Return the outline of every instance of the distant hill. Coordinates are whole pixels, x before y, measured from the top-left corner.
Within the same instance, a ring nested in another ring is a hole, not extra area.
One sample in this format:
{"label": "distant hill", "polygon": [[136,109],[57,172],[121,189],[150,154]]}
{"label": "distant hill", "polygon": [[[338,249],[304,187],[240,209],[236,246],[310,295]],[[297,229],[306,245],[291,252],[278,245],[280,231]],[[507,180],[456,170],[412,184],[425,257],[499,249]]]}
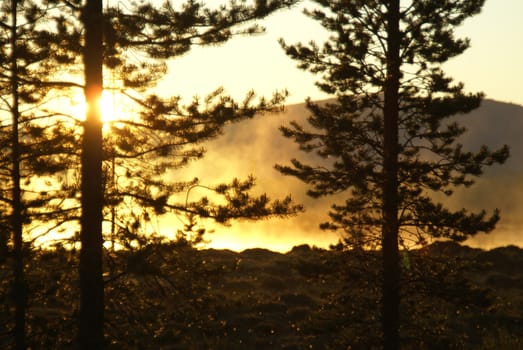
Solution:
{"label": "distant hill", "polygon": [[[296,179],[283,176],[273,169],[274,163],[287,164],[291,158],[306,159],[315,157],[299,151],[295,144],[281,136],[278,127],[292,120],[304,123],[309,114],[303,104],[289,105],[283,114],[257,117],[251,120],[233,125],[227,128],[223,136],[205,145],[208,151],[204,159],[193,164],[182,173],[187,177],[198,177],[209,184],[237,177],[244,178],[250,174],[254,174],[258,182],[258,190],[267,193],[275,198],[291,193],[295,199],[305,204],[307,211],[299,216],[286,220],[272,220],[254,224],[248,223],[235,224],[231,227],[217,228],[216,234],[210,236],[215,246],[239,249],[250,247],[262,246],[284,251],[297,244],[306,242],[320,246],[325,246],[337,240],[337,236],[332,233],[320,231],[317,225],[326,219],[329,206],[340,198],[326,198],[319,200],[313,200],[305,195],[307,188]],[[485,100],[480,108],[467,115],[459,117],[460,122],[469,129],[461,140],[467,149],[477,149],[482,143],[495,148],[507,143],[511,149],[511,156],[505,165],[488,169],[485,175],[479,179],[476,185],[464,191],[458,191],[452,199],[451,206],[491,210],[497,207],[502,211],[502,219],[495,232],[488,235],[480,235],[467,242],[471,245],[486,248],[511,244],[523,246],[523,170],[523,106],[489,100]]]}

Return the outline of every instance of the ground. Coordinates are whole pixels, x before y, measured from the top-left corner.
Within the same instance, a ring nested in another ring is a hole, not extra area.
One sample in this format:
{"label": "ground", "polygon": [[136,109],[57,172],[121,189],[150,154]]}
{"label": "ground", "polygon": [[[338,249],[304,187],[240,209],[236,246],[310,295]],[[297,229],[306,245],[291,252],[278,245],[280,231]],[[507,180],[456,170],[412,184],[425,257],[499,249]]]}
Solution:
{"label": "ground", "polygon": [[[250,249],[240,253],[224,250],[197,250],[178,244],[152,244],[132,252],[108,252],[106,258],[106,331],[110,349],[367,349],[380,348],[379,296],[380,290],[379,252],[346,252],[299,246],[286,254],[275,253],[264,249]],[[523,249],[512,246],[485,251],[466,247],[453,243],[438,243],[421,249],[402,253],[402,344],[404,349],[522,349],[523,344]],[[60,248],[55,251],[34,252],[28,271],[31,293],[28,315],[28,336],[34,348],[72,348],[76,326],[77,300],[76,253]],[[3,276],[1,295],[4,315],[12,314],[7,289],[10,273],[6,264],[1,272]],[[9,346],[11,339],[8,332],[10,325],[7,316],[0,325],[0,347]]]}

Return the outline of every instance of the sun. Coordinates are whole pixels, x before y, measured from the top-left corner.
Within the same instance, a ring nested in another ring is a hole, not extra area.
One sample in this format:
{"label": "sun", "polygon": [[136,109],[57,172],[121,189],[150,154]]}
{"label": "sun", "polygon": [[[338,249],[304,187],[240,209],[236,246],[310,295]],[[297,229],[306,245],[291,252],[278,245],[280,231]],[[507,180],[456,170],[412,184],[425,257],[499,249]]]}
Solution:
{"label": "sun", "polygon": [[118,104],[118,100],[120,99],[118,95],[108,90],[104,90],[100,99],[99,104],[101,112],[102,118],[102,123],[112,122],[117,120],[121,118],[118,108],[117,109]]}
{"label": "sun", "polygon": [[[116,121],[122,119],[123,110],[119,107],[123,106],[122,99],[120,95],[109,90],[103,90],[99,103],[102,121],[104,124]],[[86,109],[85,97],[83,94],[79,94],[74,97],[71,106],[72,114],[80,120],[85,120]]]}

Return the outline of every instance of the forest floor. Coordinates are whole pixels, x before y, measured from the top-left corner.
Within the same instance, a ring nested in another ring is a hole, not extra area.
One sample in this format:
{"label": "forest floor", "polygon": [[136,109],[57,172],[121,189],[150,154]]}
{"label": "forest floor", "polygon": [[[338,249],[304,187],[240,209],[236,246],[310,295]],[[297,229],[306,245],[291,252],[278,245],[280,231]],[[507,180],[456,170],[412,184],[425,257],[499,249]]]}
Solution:
{"label": "forest floor", "polygon": [[[198,250],[174,244],[152,244],[136,251],[106,253],[106,330],[109,348],[126,349],[379,349],[381,336],[380,323],[380,252],[342,252],[299,246],[284,255],[262,249],[250,249],[240,253],[224,250]],[[401,327],[402,349],[523,349],[523,250],[512,246],[485,251],[449,243],[436,243],[425,248],[402,253],[402,282]],[[34,252],[27,269],[30,292],[28,314],[28,339],[34,349],[72,348],[75,332],[78,303],[77,253],[60,248],[54,251]],[[3,264],[1,271],[0,348],[9,347],[12,310],[10,306],[8,289],[10,276],[8,265]]]}

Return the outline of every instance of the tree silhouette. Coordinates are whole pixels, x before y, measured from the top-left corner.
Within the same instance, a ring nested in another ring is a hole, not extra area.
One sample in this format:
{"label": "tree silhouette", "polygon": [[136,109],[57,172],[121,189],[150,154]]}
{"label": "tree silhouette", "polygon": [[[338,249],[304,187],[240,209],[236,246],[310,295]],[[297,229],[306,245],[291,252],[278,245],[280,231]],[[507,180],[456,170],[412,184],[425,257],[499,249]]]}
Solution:
{"label": "tree silhouette", "polygon": [[[252,94],[240,105],[218,90],[205,99],[203,107],[198,100],[188,106],[181,107],[178,98],[164,98],[154,95],[144,96],[147,88],[153,85],[165,72],[165,60],[185,53],[194,45],[209,45],[224,42],[236,34],[252,34],[262,31],[257,25],[233,29],[248,21],[262,17],[295,1],[263,1],[254,6],[234,2],[215,10],[207,9],[200,3],[190,1],[175,8],[168,2],[157,8],[149,3],[131,4],[127,8],[118,7],[102,10],[102,1],[88,0],[83,7],[69,1],[67,5],[75,11],[81,11],[82,25],[85,29],[85,45],[83,51],[87,110],[82,143],[82,203],[80,273],[81,296],[79,341],[82,348],[100,348],[104,347],[103,332],[103,314],[104,304],[102,268],[104,206],[110,208],[126,206],[131,207],[150,208],[152,214],[163,214],[168,210],[184,212],[225,222],[234,218],[257,218],[275,215],[288,215],[301,208],[291,203],[290,198],[272,202],[265,196],[254,198],[247,193],[254,183],[252,179],[214,186],[212,190],[226,199],[226,204],[214,204],[207,197],[192,203],[176,204],[172,199],[173,194],[185,191],[198,184],[197,180],[171,183],[164,178],[168,170],[185,165],[189,160],[201,158],[204,149],[189,147],[219,135],[225,124],[251,117],[257,112],[274,110],[283,101],[284,95],[278,94],[270,101],[261,100],[254,104]],[[136,118],[129,116],[110,125],[109,136],[104,140],[101,114],[98,105],[104,84],[103,65],[113,71],[121,82],[122,92],[137,105]],[[128,219],[120,225],[123,233],[135,233],[139,223],[132,210],[125,212]],[[136,63],[129,59],[130,52],[146,58]],[[149,217],[149,212],[142,208],[144,217]],[[104,173],[104,160],[108,171]]]}
{"label": "tree silhouette", "polygon": [[455,187],[472,185],[474,177],[481,175],[484,167],[504,162],[508,155],[508,147],[493,152],[484,146],[477,152],[467,151],[458,139],[466,130],[455,122],[455,116],[468,113],[480,105],[482,94],[465,94],[462,84],[456,84],[441,70],[441,64],[464,51],[469,45],[469,40],[456,38],[453,28],[481,10],[484,0],[421,1],[403,2],[398,0],[376,1],[355,0],[350,2],[316,1],[321,7],[305,12],[334,35],[320,48],[314,41],[307,45],[282,45],[289,56],[299,61],[300,68],[320,75],[321,79],[317,84],[322,90],[338,97],[336,102],[317,103],[306,101],[311,114],[308,129],[296,123],[282,129],[284,135],[295,140],[303,151],[315,153],[326,160],[320,165],[308,165],[293,158],[291,166],[276,165],[283,174],[295,176],[310,185],[309,195],[317,197],[346,192],[348,197],[344,204],[334,204],[330,213],[330,221],[321,226],[326,229],[345,230],[344,244],[349,247],[371,247],[381,245],[383,263],[382,314],[385,349],[399,348],[399,330],[400,276],[399,245],[425,244],[427,237],[441,238],[462,241],[471,235],[492,230],[499,218],[497,210],[489,217],[485,212],[471,213],[465,210],[451,211],[437,200],[438,196],[450,196]]}
{"label": "tree silhouette", "polygon": [[11,39],[10,67],[11,75],[10,84],[12,95],[11,113],[12,117],[11,142],[11,158],[12,170],[11,175],[12,185],[11,198],[12,202],[11,225],[13,240],[13,268],[14,278],[13,293],[15,293],[15,326],[14,330],[15,338],[15,345],[17,349],[25,349],[25,328],[26,290],[26,285],[24,271],[22,214],[20,164],[20,151],[19,132],[20,112],[19,108],[20,102],[18,74],[18,60],[17,43],[18,35],[17,28],[18,24],[17,21],[18,13],[16,0],[11,0]]}
{"label": "tree silhouette", "polygon": [[[2,45],[0,52],[0,84],[2,125],[1,130],[0,175],[2,182],[0,201],[2,208],[2,216],[0,220],[2,235],[0,245],[2,260],[6,260],[10,247],[13,275],[13,284],[11,292],[14,308],[14,320],[12,332],[15,349],[25,349],[28,344],[26,337],[26,313],[29,290],[25,269],[33,236],[30,241],[26,236],[38,225],[34,222],[44,223],[50,218],[57,220],[58,211],[53,202],[60,191],[61,182],[57,177],[52,185],[46,185],[51,176],[68,168],[67,156],[71,151],[74,140],[62,124],[45,110],[46,101],[52,88],[48,81],[56,71],[57,55],[47,49],[54,41],[49,36],[49,32],[41,26],[47,13],[50,9],[30,1],[13,1],[3,2],[0,8],[0,41]],[[35,185],[36,177],[40,179],[41,185]]]}
{"label": "tree silhouette", "polygon": [[[2,188],[3,234],[20,227],[13,236],[20,259],[13,259],[23,281],[23,236],[31,227],[19,226],[28,223],[46,223],[49,231],[80,217],[78,200],[82,200],[81,240],[82,246],[80,267],[82,292],[80,312],[80,338],[84,347],[103,347],[103,312],[102,245],[104,241],[103,220],[108,220],[108,212],[117,207],[120,215],[119,231],[122,241],[132,242],[137,232],[137,222],[170,211],[187,213],[190,218],[187,228],[192,229],[195,217],[210,217],[220,222],[241,218],[256,219],[273,215],[285,216],[301,209],[288,198],[271,202],[266,196],[253,197],[248,193],[254,184],[254,179],[204,186],[225,199],[214,203],[212,198],[202,197],[197,200],[176,202],[172,194],[183,193],[205,185],[197,180],[170,182],[165,177],[168,171],[185,165],[189,160],[202,158],[203,147],[190,147],[220,134],[227,123],[253,117],[255,113],[278,109],[286,94],[276,94],[272,100],[257,100],[250,93],[242,103],[235,102],[218,89],[202,102],[197,100],[186,106],[179,105],[177,98],[163,98],[145,93],[165,72],[165,59],[184,53],[193,45],[210,45],[226,41],[234,35],[259,33],[263,28],[245,25],[248,21],[264,16],[294,1],[269,1],[250,6],[240,3],[211,10],[190,2],[177,11],[167,4],[159,8],[147,4],[137,5],[131,9],[110,8],[97,16],[101,4],[92,2],[48,0],[40,7],[28,1],[2,4],[2,87],[3,103],[14,118],[13,127],[2,124],[2,168],[7,180],[3,184],[24,182],[25,187],[9,186]],[[99,75],[102,63],[122,84],[118,89],[137,107],[136,116],[107,126],[111,131],[103,134],[98,104],[104,77]],[[59,111],[41,101],[50,90],[58,90],[57,96],[70,94],[69,88],[84,88],[87,94],[88,115],[85,122],[77,120],[66,110]],[[19,283],[12,294],[17,300],[16,338],[19,349],[25,346],[23,318],[26,294]],[[39,107],[26,108],[30,112],[23,116],[8,102],[11,95],[17,95],[24,105],[34,104]],[[83,55],[86,68],[85,84],[74,75]],[[82,158],[83,196],[79,197],[79,186],[73,179],[80,174],[80,153]],[[137,52],[144,52],[145,62],[131,62],[127,59]],[[8,215],[13,205],[17,206],[16,215]],[[8,250],[8,239],[4,237],[2,247]],[[12,220],[20,217],[20,224],[12,225]],[[19,193],[21,202],[10,198]],[[21,166],[20,175],[16,175],[15,166]],[[16,152],[15,135],[21,148]],[[78,128],[79,124],[84,127],[83,137]],[[24,123],[22,128],[16,127],[15,122]],[[82,139],[82,153],[77,147]],[[93,29],[97,33],[94,38],[90,36]],[[42,186],[49,182],[57,186]]]}
{"label": "tree silhouette", "polygon": [[83,131],[81,155],[81,205],[82,209],[81,220],[81,246],[79,267],[80,283],[79,345],[81,349],[105,349],[103,328],[104,316],[104,290],[102,264],[103,241],[102,230],[103,193],[102,182],[102,121],[99,102],[101,98],[103,86],[103,23],[102,0],[87,0],[81,18],[85,28],[85,44],[83,52],[85,83],[84,89],[87,108]]}

